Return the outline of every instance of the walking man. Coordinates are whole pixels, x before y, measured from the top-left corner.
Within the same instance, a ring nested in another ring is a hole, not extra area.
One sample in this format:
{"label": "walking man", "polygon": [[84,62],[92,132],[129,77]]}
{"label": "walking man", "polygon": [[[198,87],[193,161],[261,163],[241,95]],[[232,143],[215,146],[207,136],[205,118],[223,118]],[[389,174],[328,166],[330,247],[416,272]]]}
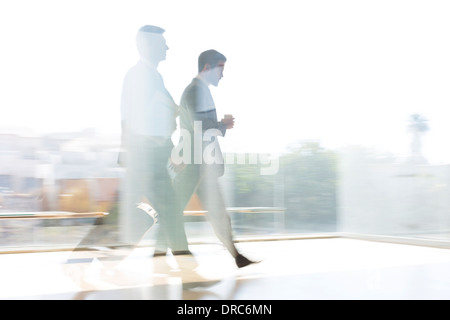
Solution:
{"label": "walking man", "polygon": [[[175,177],[175,186],[180,206],[184,208],[192,196],[196,192],[214,230],[219,239],[234,258],[237,266],[241,268],[254,263],[239,253],[233,242],[231,221],[226,210],[224,201],[219,184],[219,178],[224,172],[224,161],[218,141],[218,136],[225,136],[226,132],[234,127],[234,118],[230,116],[218,121],[215,104],[209,89],[210,85],[217,86],[222,78],[225,65],[227,58],[216,50],[209,50],[200,54],[198,61],[198,74],[187,87],[183,93],[180,104],[180,123],[181,129],[189,133],[190,141],[186,142],[187,137],[183,137],[181,142],[190,149],[182,151],[189,152],[190,156],[185,168]],[[201,130],[202,147],[196,146],[198,131]]]}
{"label": "walking man", "polygon": [[164,29],[154,26],[146,25],[138,31],[136,42],[140,57],[139,62],[128,71],[124,80],[121,105],[123,142],[126,152],[125,160],[126,172],[124,194],[120,219],[122,237],[125,242],[134,245],[139,242],[146,232],[153,225],[153,220],[142,210],[136,206],[144,200],[148,201],[158,214],[158,219],[160,223],[155,252],[165,253],[169,249],[175,254],[187,254],[188,246],[183,223],[182,209],[178,207],[175,193],[167,168],[173,146],[171,136],[176,128],[175,120],[178,113],[178,107],[165,87],[163,79],[157,69],[159,63],[166,59],[166,53],[169,48],[163,35]]}

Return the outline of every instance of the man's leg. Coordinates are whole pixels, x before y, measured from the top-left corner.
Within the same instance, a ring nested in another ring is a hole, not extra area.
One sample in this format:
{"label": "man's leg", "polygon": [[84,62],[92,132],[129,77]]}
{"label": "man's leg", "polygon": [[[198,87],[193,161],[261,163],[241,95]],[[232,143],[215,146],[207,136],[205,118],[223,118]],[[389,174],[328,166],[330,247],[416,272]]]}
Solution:
{"label": "man's leg", "polygon": [[128,165],[125,178],[123,182],[124,186],[121,198],[119,222],[120,222],[120,234],[122,242],[127,245],[133,246],[137,244],[153,222],[151,218],[142,210],[137,208],[138,203],[142,201],[145,193],[145,183],[149,178],[148,171],[141,167],[141,163],[137,161],[127,161]]}
{"label": "man's leg", "polygon": [[204,209],[208,211],[208,218],[217,236],[235,260],[236,265],[240,268],[247,266],[256,262],[250,260],[238,252],[234,244],[232,232],[231,220],[227,212],[218,179],[218,177],[212,173],[205,172],[200,182],[197,192]]}
{"label": "man's leg", "polygon": [[167,169],[167,164],[172,148],[171,146],[161,147],[158,152],[153,153],[154,166],[153,167],[153,176],[149,190],[148,196],[151,204],[158,213],[159,227],[155,252],[159,252],[164,253],[169,248],[174,252],[184,252],[188,251],[188,245],[184,225],[182,208],[180,208],[177,200],[177,196]]}
{"label": "man's leg", "polygon": [[184,211],[194,193],[195,193],[197,189],[199,184],[200,170],[198,165],[187,165],[182,171],[177,174],[174,181],[174,188],[176,193],[177,199],[177,203],[181,211],[185,212]]}
{"label": "man's leg", "polygon": [[234,258],[238,257],[238,252],[234,244],[232,234],[231,220],[227,212],[221,190],[219,185],[218,178],[212,175],[207,175],[205,174],[200,182],[197,193],[202,204],[205,210],[208,211],[207,216],[216,234],[219,239]]}

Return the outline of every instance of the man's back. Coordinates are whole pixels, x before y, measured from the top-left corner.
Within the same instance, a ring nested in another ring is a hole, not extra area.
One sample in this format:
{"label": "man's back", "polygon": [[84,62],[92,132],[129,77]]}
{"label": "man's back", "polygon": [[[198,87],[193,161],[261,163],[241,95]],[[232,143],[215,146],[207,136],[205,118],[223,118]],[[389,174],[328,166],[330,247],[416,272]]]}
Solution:
{"label": "man's back", "polygon": [[121,104],[122,120],[126,122],[129,130],[133,135],[149,136],[170,137],[175,128],[175,122],[174,124],[176,106],[172,98],[165,88],[162,78],[158,71],[141,60],[140,62],[130,69],[125,78],[123,87]]}

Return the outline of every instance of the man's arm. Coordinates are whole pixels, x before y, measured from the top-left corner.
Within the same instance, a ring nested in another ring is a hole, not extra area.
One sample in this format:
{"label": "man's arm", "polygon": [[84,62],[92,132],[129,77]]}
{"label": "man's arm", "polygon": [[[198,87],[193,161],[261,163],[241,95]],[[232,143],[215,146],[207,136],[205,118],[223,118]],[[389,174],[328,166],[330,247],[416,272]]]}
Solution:
{"label": "man's arm", "polygon": [[222,136],[225,136],[227,128],[227,124],[223,122],[219,122],[218,123],[217,118],[216,109],[204,112],[195,112],[194,116],[194,120],[197,121],[202,121],[202,127],[203,131],[205,131],[209,129],[218,129],[222,134]]}

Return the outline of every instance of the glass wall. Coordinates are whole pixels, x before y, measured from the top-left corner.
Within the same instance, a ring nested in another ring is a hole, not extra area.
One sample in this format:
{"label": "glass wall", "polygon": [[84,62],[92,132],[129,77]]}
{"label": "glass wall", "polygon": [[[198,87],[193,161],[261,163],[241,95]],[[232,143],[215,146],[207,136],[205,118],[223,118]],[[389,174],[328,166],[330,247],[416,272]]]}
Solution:
{"label": "glass wall", "polygon": [[[447,147],[450,68],[449,19],[450,5],[443,1],[289,1],[224,1],[220,0],[178,1],[135,1],[128,3],[106,1],[79,1],[70,3],[51,0],[6,2],[0,3],[0,27],[4,49],[0,53],[0,104],[4,111],[0,120],[0,248],[73,247],[100,221],[93,218],[30,219],[43,213],[73,213],[106,212],[105,225],[114,226],[120,221],[121,192],[126,168],[118,164],[122,135],[120,103],[125,75],[139,60],[135,34],[142,25],[162,26],[169,51],[157,68],[174,101],[178,104],[186,87],[198,73],[198,55],[205,50],[216,49],[225,55],[227,59],[220,84],[209,86],[219,119],[231,113],[236,123],[220,141],[225,161],[225,174],[219,179],[236,238],[253,238],[319,234],[366,234],[446,241],[450,233],[449,206],[450,153]],[[214,236],[199,204],[190,203],[185,225],[190,241],[210,241]],[[105,234],[113,242],[120,232],[112,226]],[[157,225],[145,236],[148,242],[154,241]],[[180,133],[180,122],[172,139],[177,144]]]}
{"label": "glass wall", "polygon": [[449,241],[450,222],[449,209],[449,172],[450,166],[445,164],[431,164],[423,159],[417,161],[411,158],[401,160],[388,156],[377,156],[362,148],[352,148],[342,154],[342,169],[340,173],[339,204],[339,214],[340,230],[350,233],[392,236],[396,237],[445,241]]}

